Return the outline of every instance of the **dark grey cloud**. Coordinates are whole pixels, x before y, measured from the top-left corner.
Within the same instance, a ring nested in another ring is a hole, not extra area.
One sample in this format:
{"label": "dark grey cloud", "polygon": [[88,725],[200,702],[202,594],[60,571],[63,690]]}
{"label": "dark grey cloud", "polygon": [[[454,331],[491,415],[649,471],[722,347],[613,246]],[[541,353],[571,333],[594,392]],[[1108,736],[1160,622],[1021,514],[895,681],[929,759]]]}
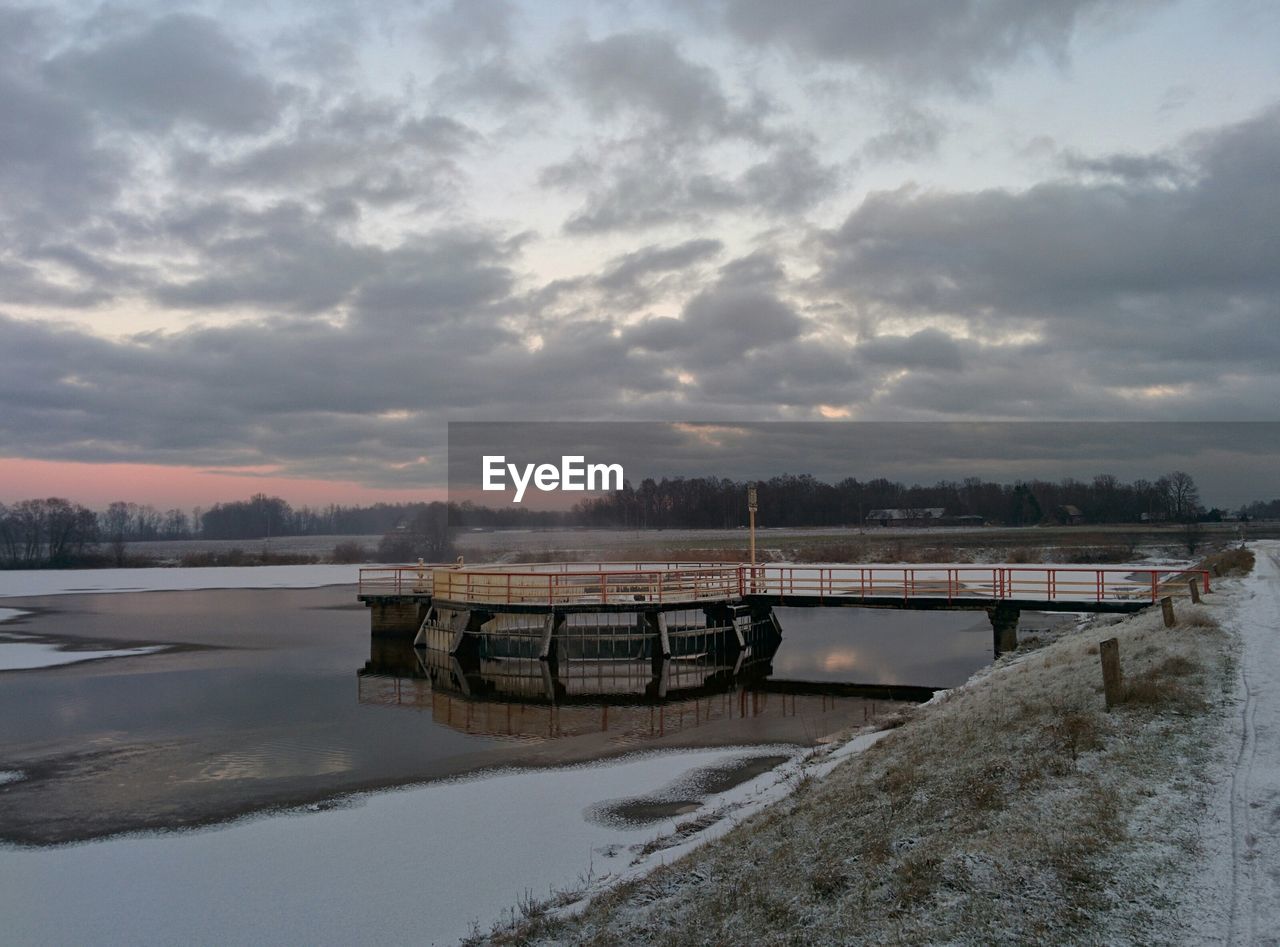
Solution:
{"label": "dark grey cloud", "polygon": [[507,0],[454,0],[449,5],[430,16],[425,27],[425,36],[440,54],[450,56],[478,52],[505,51],[511,44],[515,7]]}
{"label": "dark grey cloud", "polygon": [[100,304],[110,298],[109,294],[91,283],[71,286],[52,281],[44,276],[37,267],[21,261],[0,259],[0,293],[7,303],[15,305],[50,305],[68,308],[85,308]]}
{"label": "dark grey cloud", "polygon": [[40,80],[6,57],[0,60],[0,195],[0,219],[5,220],[8,238],[16,231],[44,237],[66,225],[83,221],[94,207],[112,199],[129,176],[125,155],[117,149],[100,145],[94,133],[90,115],[79,102],[47,88]]}
{"label": "dark grey cloud", "polygon": [[696,223],[714,215],[745,213],[781,216],[802,213],[833,192],[840,178],[836,167],[822,162],[811,149],[798,141],[781,146],[734,177],[706,167],[693,155],[678,160],[659,145],[646,142],[631,150],[622,148],[597,162],[578,154],[565,163],[544,169],[542,184],[574,191],[587,190],[585,204],[564,223],[567,233],[588,234],[619,230],[639,230],[676,223]]}
{"label": "dark grey cloud", "polygon": [[172,166],[177,177],[190,188],[228,192],[253,190],[276,196],[286,193],[328,207],[344,216],[358,215],[365,208],[407,204],[423,211],[452,203],[465,178],[459,161],[481,142],[481,136],[462,122],[446,115],[419,111],[406,102],[351,95],[309,112],[281,134],[225,157],[200,149],[185,149],[175,154]]}
{"label": "dark grey cloud", "polygon": [[724,246],[720,240],[708,238],[696,238],[674,245],[649,245],[615,258],[608,263],[596,281],[597,285],[608,291],[630,290],[645,277],[681,270],[720,254]]}
{"label": "dark grey cloud", "polygon": [[1083,329],[1079,323],[1142,317],[1147,330],[1173,327],[1149,320],[1170,317],[1187,294],[1206,293],[1222,302],[1248,297],[1266,306],[1280,285],[1280,194],[1263,168],[1280,166],[1280,109],[1274,109],[1197,141],[1193,153],[1196,173],[1192,181],[1170,188],[1145,181],[1082,183],[1061,180],[1020,192],[993,190],[970,193],[922,192],[908,189],[871,195],[832,235],[824,277],[827,283],[908,312],[1047,321],[1065,334]]}
{"label": "dark grey cloud", "polygon": [[673,364],[692,368],[718,363],[798,338],[805,326],[804,320],[790,307],[770,291],[758,288],[721,285],[699,293],[686,305],[680,318],[653,317],[629,328],[623,335],[627,343],[640,349],[667,354]]}
{"label": "dark grey cloud", "polygon": [[945,131],[945,123],[937,114],[907,103],[897,102],[885,110],[889,125],[887,129],[871,137],[863,146],[863,154],[872,162],[912,161],[933,155],[938,149]]}
{"label": "dark grey cloud", "polygon": [[217,132],[238,134],[262,131],[272,126],[289,94],[260,69],[251,53],[235,41],[217,21],[196,14],[172,14],[89,47],[72,47],[47,62],[46,73],[53,84],[107,115],[142,129],[165,131],[180,123],[190,123]]}
{"label": "dark grey cloud", "polygon": [[603,389],[624,400],[649,393],[660,396],[670,381],[657,359],[631,356],[607,323],[569,323],[549,328],[545,350],[533,352],[487,313],[420,321],[391,333],[356,320],[340,327],[321,321],[274,320],[108,340],[78,329],[0,318],[0,443],[21,445],[23,456],[92,461],[129,460],[188,465],[282,465],[288,474],[344,477],[384,485],[442,482],[444,473],[423,471],[416,458],[440,450],[449,417],[547,417],[566,409],[579,417],[599,410]]}
{"label": "dark grey cloud", "polygon": [[769,157],[747,169],[738,181],[738,187],[745,205],[775,214],[795,214],[810,208],[821,199],[834,191],[839,180],[839,174],[834,166],[823,163],[811,148],[797,143],[791,143],[776,150]]}
{"label": "dark grey cloud", "polygon": [[733,33],[750,43],[785,47],[803,61],[817,59],[856,64],[875,77],[910,86],[940,88],[965,95],[984,88],[990,73],[1035,56],[1059,60],[1066,57],[1073,34],[1088,17],[1155,5],[1149,0],[968,0],[964,2],[933,3],[928,0],[846,0],[835,4],[826,0],[796,0],[783,4],[768,0],[726,0],[724,21]]}
{"label": "dark grey cloud", "polygon": [[788,338],[771,344],[757,345],[739,354],[740,342],[719,358],[709,357],[701,367],[689,360],[696,380],[695,389],[701,418],[724,416],[752,417],[752,404],[756,405],[754,417],[759,417],[760,405],[767,405],[771,416],[785,416],[794,409],[807,418],[813,416],[816,405],[831,403],[842,404],[861,400],[865,395],[866,374],[860,371],[850,350],[817,338]]}
{"label": "dark grey cloud", "polygon": [[500,111],[516,110],[544,103],[549,100],[550,94],[544,83],[531,72],[499,57],[448,70],[440,74],[433,83],[434,90],[441,96],[451,101],[488,106]]}
{"label": "dark grey cloud", "polygon": [[923,318],[965,325],[968,340],[951,339],[931,329],[900,339],[872,338],[858,344],[863,365],[909,370],[886,382],[886,405],[909,416],[930,417],[953,410],[1003,417],[1269,417],[1280,340],[1273,329],[1280,316],[1280,273],[1271,261],[1280,257],[1280,196],[1261,169],[1280,165],[1280,109],[1272,108],[1248,121],[1194,137],[1179,156],[1117,155],[1078,169],[1080,177],[1041,184],[1023,191],[991,190],[961,193],[906,189],[870,195],[828,239],[828,252],[820,278],[872,326],[885,317],[903,322]]}
{"label": "dark grey cloud", "polygon": [[[742,206],[742,195],[726,180],[708,172],[688,169],[667,160],[647,160],[642,158],[632,163],[615,163],[605,172],[603,184],[590,190],[582,207],[565,222],[564,229],[571,234],[588,234],[619,230],[638,230],[680,222],[696,222],[708,215],[735,210]],[[575,193],[581,189],[579,182],[555,169],[548,169],[542,180],[569,186]]]}
{"label": "dark grey cloud", "polygon": [[169,229],[173,237],[182,237],[199,254],[200,264],[188,279],[178,271],[155,288],[153,295],[158,303],[170,307],[202,309],[235,306],[262,307],[265,311],[315,313],[340,305],[360,283],[379,268],[381,256],[377,250],[342,236],[298,202],[281,202],[260,211],[226,203],[200,206],[175,216]]}
{"label": "dark grey cloud", "polygon": [[206,204],[186,209],[167,220],[166,232],[173,240],[182,240],[200,254],[201,266],[190,279],[170,278],[152,289],[155,300],[168,307],[213,310],[235,305],[259,312],[331,315],[339,309],[368,324],[401,328],[426,321],[451,318],[507,298],[516,280],[511,263],[525,236],[502,236],[466,228],[440,229],[408,237],[390,248],[347,235],[299,202],[283,201],[259,211],[242,205]]}
{"label": "dark grey cloud", "polygon": [[1182,183],[1187,175],[1184,167],[1167,156],[1158,155],[1116,154],[1093,156],[1068,151],[1063,153],[1060,160],[1064,169],[1074,175],[1088,175],[1116,179],[1125,183],[1141,184],[1148,183]]}
{"label": "dark grey cloud", "polygon": [[919,369],[932,371],[955,372],[962,370],[964,363],[961,347],[952,336],[937,329],[924,329],[908,336],[894,335],[884,335],[860,342],[857,348],[858,355],[870,363],[898,368]]}
{"label": "dark grey cloud", "polygon": [[431,86],[438,95],[450,101],[491,108],[506,119],[523,109],[544,103],[551,96],[546,84],[534,68],[523,62],[517,36],[524,26],[518,10],[507,0],[454,0],[452,4],[428,17],[424,33],[431,50],[449,65],[437,75]]}
{"label": "dark grey cloud", "polygon": [[584,40],[565,49],[562,69],[576,95],[596,118],[625,117],[667,135],[704,138],[739,137],[764,140],[770,137],[761,120],[769,111],[766,103],[758,99],[740,107],[731,103],[715,70],[685,58],[671,34],[658,31],[617,33],[598,40]]}
{"label": "dark grey cloud", "polygon": [[487,314],[492,307],[508,300],[517,276],[510,265],[522,242],[521,237],[502,239],[482,231],[441,231],[413,241],[383,255],[378,273],[365,281],[353,301],[353,311],[362,322],[387,328],[398,328],[446,319],[473,318]]}

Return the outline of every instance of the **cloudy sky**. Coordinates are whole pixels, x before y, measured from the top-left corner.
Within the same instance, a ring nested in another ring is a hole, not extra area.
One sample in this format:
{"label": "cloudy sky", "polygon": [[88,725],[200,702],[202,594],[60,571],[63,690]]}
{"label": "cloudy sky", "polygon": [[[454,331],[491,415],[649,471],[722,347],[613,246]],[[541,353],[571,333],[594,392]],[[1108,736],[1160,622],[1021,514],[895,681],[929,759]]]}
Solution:
{"label": "cloudy sky", "polygon": [[444,485],[446,422],[508,419],[803,420],[1276,419],[1280,387],[1280,6],[1270,0],[825,0],[349,2],[0,4],[0,501],[55,492],[93,503],[116,497],[168,504],[232,498],[263,489],[306,503],[417,496]]}

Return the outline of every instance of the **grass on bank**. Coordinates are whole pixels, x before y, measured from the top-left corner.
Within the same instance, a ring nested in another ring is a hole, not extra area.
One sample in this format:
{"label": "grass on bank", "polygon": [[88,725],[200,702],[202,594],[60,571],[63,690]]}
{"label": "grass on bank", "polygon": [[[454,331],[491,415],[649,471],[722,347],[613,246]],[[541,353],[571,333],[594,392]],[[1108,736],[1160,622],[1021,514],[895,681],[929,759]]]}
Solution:
{"label": "grass on bank", "polygon": [[[794,795],[671,866],[598,897],[580,917],[565,919],[530,901],[523,919],[474,940],[499,944],[738,944],[747,939],[757,944],[874,943],[1168,942],[1178,939],[1178,893],[1197,848],[1196,819],[1206,797],[1199,777],[1212,755],[1232,675],[1232,643],[1217,623],[1212,595],[1203,606],[1178,601],[1176,628],[1165,629],[1158,608],[1124,619],[1104,616],[1042,648],[1009,656],[986,674],[916,712],[907,723],[821,780],[803,780]],[[1103,707],[1098,642],[1117,637],[1125,680],[1124,703],[1109,714]],[[1206,560],[1206,568],[1235,575],[1251,566],[1251,552],[1228,551]]]}

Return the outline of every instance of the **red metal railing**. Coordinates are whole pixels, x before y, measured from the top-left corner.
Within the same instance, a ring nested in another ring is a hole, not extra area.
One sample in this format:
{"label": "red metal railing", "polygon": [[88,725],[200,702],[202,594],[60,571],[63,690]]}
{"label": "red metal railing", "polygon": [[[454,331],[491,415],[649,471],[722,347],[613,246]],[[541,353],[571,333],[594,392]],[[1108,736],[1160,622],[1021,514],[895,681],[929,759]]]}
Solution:
{"label": "red metal railing", "polygon": [[1165,595],[1187,594],[1190,579],[1209,592],[1209,572],[1195,569],[998,566],[865,566],[749,565],[666,562],[662,563],[573,563],[466,567],[431,564],[360,569],[359,592],[363,595],[429,594],[441,600],[480,604],[546,605],[711,602],[754,596],[842,601],[861,599],[1029,600],[1061,603],[1154,602]]}
{"label": "red metal railing", "polygon": [[1054,602],[1156,601],[1167,594],[1186,594],[1188,581],[1194,579],[1208,593],[1210,576],[1206,570],[1006,566],[765,566],[743,566],[743,593],[749,595],[827,599],[875,598],[988,599],[996,601],[1014,599]]}

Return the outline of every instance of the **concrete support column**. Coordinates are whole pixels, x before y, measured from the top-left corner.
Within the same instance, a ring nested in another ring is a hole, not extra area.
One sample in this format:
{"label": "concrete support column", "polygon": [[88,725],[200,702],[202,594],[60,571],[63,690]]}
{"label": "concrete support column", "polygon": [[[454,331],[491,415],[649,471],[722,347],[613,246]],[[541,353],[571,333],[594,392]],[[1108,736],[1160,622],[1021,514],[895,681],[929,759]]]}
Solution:
{"label": "concrete support column", "polygon": [[378,638],[402,638],[412,641],[417,634],[430,602],[395,600],[391,601],[368,601],[371,619],[371,636]]}
{"label": "concrete support column", "polygon": [[558,664],[556,645],[559,638],[566,618],[562,613],[553,612],[545,616],[542,639],[538,656],[540,660],[547,663],[553,667]]}
{"label": "concrete support column", "polygon": [[492,619],[492,614],[478,609],[456,612],[451,622],[453,637],[449,649],[449,653],[460,660],[471,660],[477,656],[479,647],[479,638],[485,623]]}
{"label": "concrete support column", "polygon": [[729,605],[713,605],[704,607],[704,613],[708,630],[720,630],[724,637],[722,647],[727,655],[734,655],[745,649],[747,643],[737,622],[739,609]]}
{"label": "concrete support column", "polygon": [[993,649],[996,657],[1016,649],[1018,645],[1017,629],[1020,613],[1020,609],[1002,603],[986,610],[993,628]]}
{"label": "concrete support column", "polygon": [[649,640],[652,663],[655,675],[659,674],[665,662],[671,655],[671,649],[667,623],[665,614],[657,610],[646,610],[637,616],[637,627]]}

